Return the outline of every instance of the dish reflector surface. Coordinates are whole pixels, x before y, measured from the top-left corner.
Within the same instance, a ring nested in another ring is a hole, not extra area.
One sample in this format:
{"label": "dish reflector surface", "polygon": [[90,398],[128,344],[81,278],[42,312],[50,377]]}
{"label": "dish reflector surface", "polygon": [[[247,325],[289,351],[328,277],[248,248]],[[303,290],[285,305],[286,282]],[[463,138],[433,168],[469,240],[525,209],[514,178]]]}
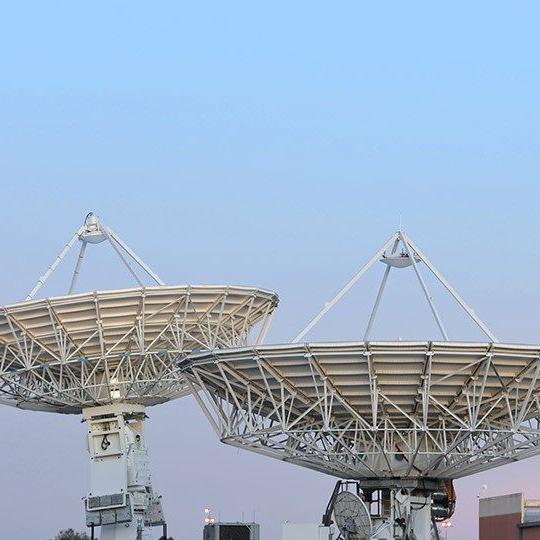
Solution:
{"label": "dish reflector surface", "polygon": [[201,353],[188,359],[184,372],[205,390],[198,395],[222,441],[231,444],[347,479],[382,478],[457,478],[540,453],[540,379],[540,351],[538,346],[483,343],[437,342],[359,342],[276,345]]}
{"label": "dish reflector surface", "polygon": [[152,405],[170,400],[186,393],[186,384],[178,370],[178,362],[195,350],[245,345],[247,335],[252,326],[269,315],[277,305],[277,296],[274,292],[245,287],[213,286],[156,286],[81,294],[19,303],[0,308],[0,401],[22,408],[60,412],[77,413],[85,407],[108,404],[117,401]]}

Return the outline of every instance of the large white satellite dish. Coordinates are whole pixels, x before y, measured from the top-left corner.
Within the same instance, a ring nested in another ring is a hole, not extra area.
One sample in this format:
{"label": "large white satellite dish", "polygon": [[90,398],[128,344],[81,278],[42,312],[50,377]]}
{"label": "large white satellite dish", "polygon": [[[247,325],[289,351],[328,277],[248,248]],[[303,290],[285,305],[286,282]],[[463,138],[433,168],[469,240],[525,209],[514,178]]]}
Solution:
{"label": "large white satellite dish", "polygon": [[249,287],[180,285],[126,289],[79,294],[24,302],[0,307],[0,400],[20,408],[78,414],[85,408],[117,402],[136,403],[147,406],[165,402],[184,395],[188,390],[179,368],[181,361],[191,352],[233,346],[246,342],[249,330],[273,311],[277,303],[277,296],[273,292]]}
{"label": "large white satellite dish", "polygon": [[[455,502],[452,480],[540,454],[540,346],[499,343],[494,334],[405,233],[398,230],[290,343],[201,352],[190,357],[183,368],[196,397],[222,442],[357,482],[363,493],[373,493],[381,503],[381,514],[374,519],[378,540],[415,535],[416,540],[429,540],[433,526],[432,520],[450,516]],[[442,341],[368,341],[391,268],[404,273],[409,265],[414,270],[442,337]],[[302,341],[314,326],[388,250],[394,257],[401,243],[408,265],[387,264],[362,341],[317,343]],[[451,341],[419,267],[427,267],[489,341],[467,342]]]}

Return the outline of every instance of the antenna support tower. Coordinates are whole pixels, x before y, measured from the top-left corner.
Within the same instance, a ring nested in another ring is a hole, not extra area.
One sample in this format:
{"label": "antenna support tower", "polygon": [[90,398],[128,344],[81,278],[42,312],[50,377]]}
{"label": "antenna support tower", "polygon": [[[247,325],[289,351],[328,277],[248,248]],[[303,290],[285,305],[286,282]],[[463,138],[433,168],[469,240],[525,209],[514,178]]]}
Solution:
{"label": "antenna support tower", "polygon": [[101,540],[132,540],[147,537],[140,534],[149,527],[165,525],[160,496],[154,494],[152,487],[148,455],[144,437],[143,424],[146,409],[140,405],[121,403],[116,404],[85,409],[83,413],[88,432],[88,443],[90,458],[91,480],[89,493],[85,500],[86,522],[88,527],[101,527]]}

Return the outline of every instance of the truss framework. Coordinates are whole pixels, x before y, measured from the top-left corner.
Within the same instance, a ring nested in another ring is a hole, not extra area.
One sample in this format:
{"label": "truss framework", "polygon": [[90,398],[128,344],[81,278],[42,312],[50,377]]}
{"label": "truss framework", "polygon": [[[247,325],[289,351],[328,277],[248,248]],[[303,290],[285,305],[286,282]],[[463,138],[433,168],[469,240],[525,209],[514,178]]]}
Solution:
{"label": "truss framework", "polygon": [[74,234],[42,276],[38,280],[31,292],[27,295],[26,300],[32,300],[61,263],[78,240],[82,243],[67,294],[71,294],[74,290],[82,267],[88,244],[97,244],[108,242],[138,285],[144,287],[143,283],[130,263],[135,263],[136,267],[143,271],[156,285],[166,285],[161,279],[111,228],[101,223],[96,215],[91,212],[87,214],[83,224]]}
{"label": "truss framework", "polygon": [[[392,267],[401,268],[412,266],[426,300],[443,339],[448,342],[449,338],[446,328],[440,315],[420,269],[420,263],[424,263],[425,266],[451,296],[491,342],[498,342],[497,338],[489,328],[475,313],[443,275],[404,231],[398,230],[385,243],[359,270],[343,288],[337,293],[333,299],[326,303],[322,308],[294,338],[293,343],[301,342],[304,338],[320,321],[354,286],[378,261],[386,263],[386,268],[384,272],[364,335],[364,341],[369,338],[385,288]],[[401,255],[397,250],[401,245],[402,249]]]}
{"label": "truss framework", "polygon": [[360,343],[279,345],[202,353],[189,358],[183,370],[193,393],[221,440],[229,444],[346,479],[385,478],[421,478],[454,479],[496,467],[505,463],[540,454],[540,347],[485,343],[425,342]]}
{"label": "truss framework", "polygon": [[0,308],[0,401],[21,408],[71,413],[78,413],[84,408],[121,401],[149,406],[187,394],[186,384],[177,365],[192,351],[246,344],[251,329],[259,322],[260,328],[253,341],[261,343],[278,300],[274,292],[251,288],[222,286],[162,286],[81,294],[16,304]]}

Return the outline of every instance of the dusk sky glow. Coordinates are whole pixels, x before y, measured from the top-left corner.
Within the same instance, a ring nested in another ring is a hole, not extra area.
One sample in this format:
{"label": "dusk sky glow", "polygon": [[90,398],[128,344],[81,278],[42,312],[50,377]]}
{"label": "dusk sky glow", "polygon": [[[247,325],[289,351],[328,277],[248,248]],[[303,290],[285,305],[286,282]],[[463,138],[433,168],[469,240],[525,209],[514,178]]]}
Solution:
{"label": "dusk sky glow", "polygon": [[[0,304],[22,301],[89,211],[97,213],[170,284],[239,284],[276,290],[281,300],[266,343],[288,342],[401,224],[503,342],[540,343],[537,307],[540,301],[539,265],[540,127],[539,4],[535,2],[413,3],[204,3],[61,2],[27,2],[4,5],[0,36],[0,150],[3,246]],[[261,523],[261,540],[280,540],[283,521],[319,521],[336,479],[221,444],[191,397],[149,409],[146,427],[155,489],[162,493],[170,534],[177,540],[201,539],[205,506],[220,520],[253,519]],[[0,406],[2,464],[0,468],[2,539],[47,540],[63,527],[84,528],[83,502],[88,480],[84,429],[78,417],[23,411]],[[540,498],[536,472],[540,462],[536,457],[455,482],[459,501],[448,540],[477,540],[478,497],[522,491],[530,498]],[[372,338],[439,340],[437,329],[411,270],[391,277]],[[377,265],[311,333],[309,340],[361,340],[383,268]],[[128,287],[134,283],[109,248],[91,246],[78,291]],[[428,280],[452,340],[483,340],[482,336],[432,280]],[[65,294],[76,256],[74,251],[43,290],[43,295]]]}

